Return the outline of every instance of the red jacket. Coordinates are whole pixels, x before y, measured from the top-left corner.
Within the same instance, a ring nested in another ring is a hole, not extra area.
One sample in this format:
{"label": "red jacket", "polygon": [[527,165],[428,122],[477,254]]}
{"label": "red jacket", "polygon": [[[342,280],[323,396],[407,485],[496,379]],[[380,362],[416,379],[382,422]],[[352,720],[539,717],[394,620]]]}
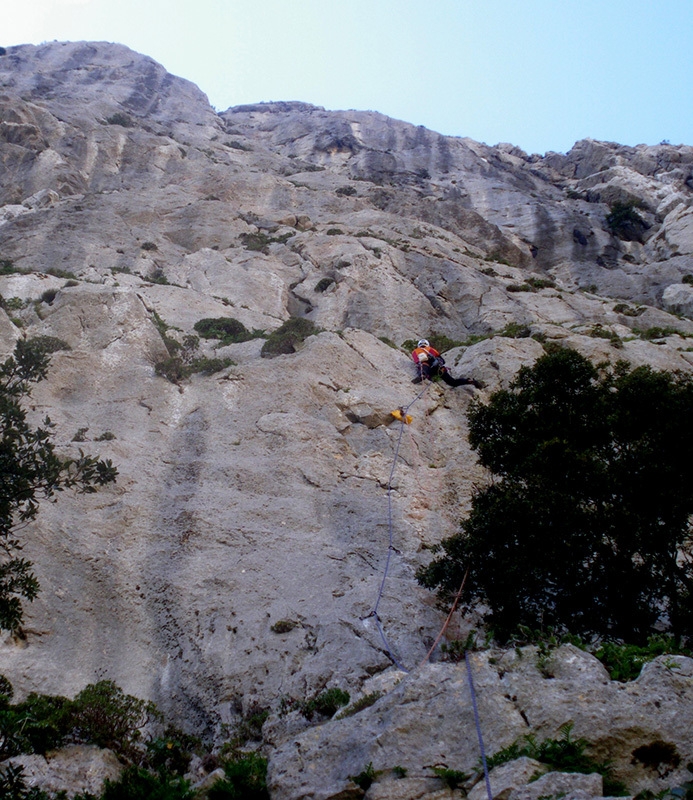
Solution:
{"label": "red jacket", "polygon": [[[412,353],[412,358],[417,365],[421,362],[431,361],[437,358],[442,364],[442,360],[439,352],[429,345],[426,347],[417,347]],[[426,354],[428,358],[421,359],[422,354]]]}

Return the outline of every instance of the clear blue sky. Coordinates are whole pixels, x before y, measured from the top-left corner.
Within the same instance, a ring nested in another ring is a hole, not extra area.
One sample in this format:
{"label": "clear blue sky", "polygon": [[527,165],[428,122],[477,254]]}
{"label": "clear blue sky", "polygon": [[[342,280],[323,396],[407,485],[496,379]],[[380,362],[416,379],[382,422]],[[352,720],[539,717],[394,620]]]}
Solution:
{"label": "clear blue sky", "polygon": [[511,142],[530,152],[566,151],[580,138],[589,137],[628,144],[670,142],[693,145],[693,0],[1,0],[0,46],[68,39],[118,41],[161,62],[169,71],[197,83],[218,110],[243,103],[273,100],[301,100],[334,109],[372,109],[449,135],[468,136],[487,143]]}

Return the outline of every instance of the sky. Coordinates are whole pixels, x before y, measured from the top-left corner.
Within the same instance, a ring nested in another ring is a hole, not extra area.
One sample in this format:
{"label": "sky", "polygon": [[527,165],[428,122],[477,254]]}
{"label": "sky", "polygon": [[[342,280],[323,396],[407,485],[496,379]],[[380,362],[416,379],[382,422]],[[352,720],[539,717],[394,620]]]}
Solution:
{"label": "sky", "polygon": [[470,137],[487,143],[510,142],[530,153],[565,152],[585,136],[625,144],[693,144],[693,0],[0,0],[0,46],[51,41],[97,40],[121,43],[162,63],[168,71],[198,84],[219,112],[233,105],[275,100],[299,100],[331,109],[374,110],[445,134]]}

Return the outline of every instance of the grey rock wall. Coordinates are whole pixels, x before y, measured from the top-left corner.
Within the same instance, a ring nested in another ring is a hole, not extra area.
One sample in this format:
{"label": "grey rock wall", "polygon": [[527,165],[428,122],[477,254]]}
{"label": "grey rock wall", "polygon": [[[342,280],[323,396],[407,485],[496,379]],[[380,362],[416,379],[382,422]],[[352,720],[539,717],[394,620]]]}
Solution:
{"label": "grey rock wall", "polygon": [[[585,139],[566,154],[527,155],[517,148],[445,136],[370,112],[329,111],[302,103],[257,104],[215,113],[200,90],[143,56],[108,42],[9,47],[0,62],[0,345],[4,357],[20,337],[57,336],[71,348],[55,353],[48,378],[32,393],[31,416],[52,416],[61,453],[76,454],[79,448],[114,460],[119,481],[95,495],[47,504],[26,535],[26,556],[34,561],[43,592],[29,608],[23,638],[5,635],[0,644],[0,668],[22,692],[75,693],[92,680],[112,678],[128,692],[155,700],[179,724],[211,735],[256,703],[273,708],[273,783],[277,796],[306,796],[312,773],[291,776],[292,733],[306,726],[276,714],[282,697],[303,698],[337,685],[357,696],[376,678],[391,686],[392,662],[369,615],[377,596],[388,552],[387,484],[400,431],[389,412],[414,400],[413,367],[401,343],[437,333],[461,344],[446,354],[453,372],[483,380],[487,392],[509,384],[517,370],[543,354],[542,341],[555,341],[594,358],[691,371],[693,330],[686,276],[693,274],[690,146],[627,147]],[[425,548],[456,531],[475,487],[486,479],[467,443],[465,411],[478,389],[433,386],[412,408],[393,482],[394,550],[379,612],[392,652],[408,668],[421,662],[443,622],[433,599],[413,578],[429,557]],[[476,760],[473,741],[441,739],[437,715],[400,724],[403,693],[446,714],[449,697],[463,696],[463,676],[456,667],[435,663],[354,719],[300,733],[302,747],[315,748],[315,797],[326,797],[369,761],[391,767],[401,747],[424,762]],[[224,316],[267,335],[291,316],[308,317],[318,328],[294,353],[262,359],[263,337],[230,346],[202,339],[199,354],[236,362],[213,375],[196,374],[176,386],[154,372],[168,352],[162,333],[182,344],[199,319]],[[528,727],[515,705],[502,698],[498,673],[485,666],[491,716],[499,720],[490,744],[501,747]],[[636,204],[643,223],[636,239],[615,236],[605,220],[615,202]],[[574,711],[526,701],[532,730],[549,735]],[[413,797],[442,791],[427,772],[408,785]],[[658,715],[633,726],[627,745],[654,735]],[[388,743],[382,759],[373,751],[371,734]],[[543,694],[546,681],[512,691]],[[293,623],[289,631],[273,632],[280,621]],[[457,706],[469,730],[469,708]],[[423,758],[423,737],[434,749]],[[376,727],[364,735],[362,719]]]}

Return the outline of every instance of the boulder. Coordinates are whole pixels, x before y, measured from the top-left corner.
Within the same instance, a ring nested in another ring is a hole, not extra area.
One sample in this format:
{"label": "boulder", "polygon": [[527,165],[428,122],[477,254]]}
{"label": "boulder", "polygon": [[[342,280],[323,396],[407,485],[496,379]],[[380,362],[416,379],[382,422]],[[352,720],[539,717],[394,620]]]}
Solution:
{"label": "boulder", "polygon": [[[547,767],[536,760],[526,757],[522,757],[498,766],[490,771],[489,780],[493,800],[508,800],[509,796],[514,796],[516,791],[547,771]],[[485,780],[483,779],[478,781],[468,794],[469,800],[488,800],[488,792]]]}
{"label": "boulder", "polygon": [[588,798],[597,798],[603,796],[602,776],[598,774],[588,774],[553,772],[549,772],[533,782],[511,791],[508,796],[510,800],[538,800],[543,797],[559,797],[571,800],[588,800]]}
{"label": "boulder", "polygon": [[693,285],[680,283],[670,285],[665,289],[662,297],[662,301],[665,308],[673,313],[680,314],[693,318]]}
{"label": "boulder", "polygon": [[42,755],[25,755],[13,757],[6,762],[23,767],[27,787],[35,787],[46,792],[53,793],[65,791],[68,797],[87,792],[99,796],[106,780],[117,781],[124,768],[112,751],[89,745],[74,745]]}

